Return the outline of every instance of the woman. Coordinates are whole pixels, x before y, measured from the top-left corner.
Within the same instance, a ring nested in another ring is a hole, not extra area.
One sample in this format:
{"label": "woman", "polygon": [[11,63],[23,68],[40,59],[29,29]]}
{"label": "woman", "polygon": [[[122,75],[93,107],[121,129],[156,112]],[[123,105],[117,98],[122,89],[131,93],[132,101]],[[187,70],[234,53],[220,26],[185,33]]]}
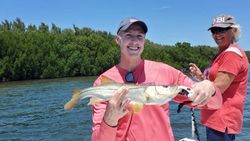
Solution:
{"label": "woman", "polygon": [[241,130],[243,121],[243,115],[244,103],[246,95],[247,88],[248,74],[248,61],[247,57],[245,53],[236,43],[239,38],[240,34],[240,27],[235,21],[234,17],[227,15],[222,15],[214,18],[212,25],[208,30],[210,30],[214,40],[218,46],[218,52],[209,66],[202,74],[199,68],[194,64],[190,62],[190,68],[191,74],[199,80],[209,79],[214,82],[215,86],[217,86],[221,91],[223,99],[223,104],[221,108],[217,110],[213,110],[201,109],[201,123],[206,126],[207,141],[231,141],[235,140],[235,134],[239,134]]}

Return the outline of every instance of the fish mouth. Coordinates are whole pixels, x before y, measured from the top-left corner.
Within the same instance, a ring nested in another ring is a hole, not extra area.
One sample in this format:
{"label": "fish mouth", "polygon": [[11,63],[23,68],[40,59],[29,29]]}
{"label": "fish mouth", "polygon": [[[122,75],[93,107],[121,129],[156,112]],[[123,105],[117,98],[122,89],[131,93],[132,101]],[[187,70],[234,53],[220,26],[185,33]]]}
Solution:
{"label": "fish mouth", "polygon": [[179,93],[178,94],[186,96],[192,95],[193,93],[192,89],[188,87],[182,86],[178,86]]}

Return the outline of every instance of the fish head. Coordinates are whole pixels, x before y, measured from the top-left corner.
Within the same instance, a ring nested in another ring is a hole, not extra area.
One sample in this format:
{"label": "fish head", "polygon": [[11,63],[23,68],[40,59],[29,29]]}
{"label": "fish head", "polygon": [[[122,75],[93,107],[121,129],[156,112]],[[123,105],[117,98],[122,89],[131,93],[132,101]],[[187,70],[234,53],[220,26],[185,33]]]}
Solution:
{"label": "fish head", "polygon": [[178,94],[180,95],[187,96],[191,96],[193,94],[193,90],[191,88],[184,86],[178,86],[179,91],[180,90]]}
{"label": "fish head", "polygon": [[178,88],[178,86],[150,86],[146,89],[145,94],[147,98],[147,103],[152,104],[164,104],[168,102],[174,98],[177,94],[181,92],[181,89]]}

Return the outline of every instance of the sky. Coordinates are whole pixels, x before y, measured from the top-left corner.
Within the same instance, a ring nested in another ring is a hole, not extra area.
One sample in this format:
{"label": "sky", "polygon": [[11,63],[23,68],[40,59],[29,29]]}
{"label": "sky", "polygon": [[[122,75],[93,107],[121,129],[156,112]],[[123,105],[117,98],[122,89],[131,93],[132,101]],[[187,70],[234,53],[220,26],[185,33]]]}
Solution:
{"label": "sky", "polygon": [[115,35],[119,24],[121,20],[127,17],[136,17],[144,21],[147,25],[149,29],[146,38],[155,43],[163,45],[174,45],[178,42],[189,42],[192,46],[201,45],[208,45],[216,48],[216,45],[207,29],[211,26],[212,19],[217,15],[226,14],[232,15],[236,18],[236,22],[241,26],[241,37],[238,43],[242,49],[250,51],[249,41],[250,42],[250,0],[122,0],[124,1],[118,0],[2,0],[0,6],[0,22],[3,22],[4,20],[13,21],[18,17],[24,22],[26,26],[31,24],[40,25],[42,21],[51,27],[52,22],[63,29],[66,28],[73,28],[74,25],[80,28],[87,27],[96,30],[109,32]]}

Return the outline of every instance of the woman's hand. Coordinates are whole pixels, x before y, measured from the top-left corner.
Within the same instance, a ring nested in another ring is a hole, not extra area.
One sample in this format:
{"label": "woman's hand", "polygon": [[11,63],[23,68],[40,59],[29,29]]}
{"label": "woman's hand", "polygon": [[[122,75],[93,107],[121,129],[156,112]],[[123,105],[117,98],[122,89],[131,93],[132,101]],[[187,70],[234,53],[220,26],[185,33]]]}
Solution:
{"label": "woman's hand", "polygon": [[212,82],[208,80],[204,80],[199,82],[198,82],[193,85],[192,88],[192,89],[194,92],[193,94],[189,96],[189,100],[192,101],[192,105],[195,106],[203,106],[207,104],[211,98],[216,92],[216,89],[213,83],[214,82]]}
{"label": "woman's hand", "polygon": [[199,66],[198,68],[197,65],[193,63],[190,63],[189,65],[189,69],[192,75],[193,76],[197,79],[201,81],[204,80],[204,76],[200,69],[199,70]]}

